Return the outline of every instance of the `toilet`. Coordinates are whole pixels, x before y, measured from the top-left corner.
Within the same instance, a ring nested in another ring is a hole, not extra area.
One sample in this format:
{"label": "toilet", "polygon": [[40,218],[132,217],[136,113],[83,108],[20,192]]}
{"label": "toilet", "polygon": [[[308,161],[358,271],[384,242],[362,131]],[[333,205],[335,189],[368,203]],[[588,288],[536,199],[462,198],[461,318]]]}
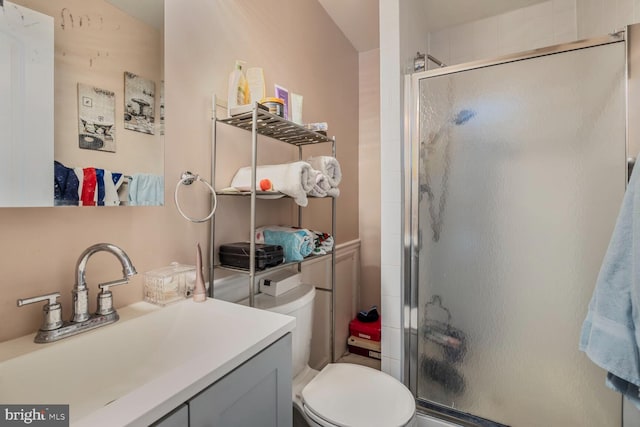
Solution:
{"label": "toilet", "polygon": [[374,369],[350,363],[337,363],[329,364],[320,371],[308,367],[313,319],[313,304],[315,296],[314,285],[304,284],[276,297],[263,294],[255,295],[254,307],[296,317],[296,326],[292,335],[292,348],[293,378],[292,397],[294,406],[310,426],[319,426],[328,427],[339,426],[356,427],[363,426],[372,427],[413,426],[415,421],[415,401],[410,391],[400,382],[391,376]]}

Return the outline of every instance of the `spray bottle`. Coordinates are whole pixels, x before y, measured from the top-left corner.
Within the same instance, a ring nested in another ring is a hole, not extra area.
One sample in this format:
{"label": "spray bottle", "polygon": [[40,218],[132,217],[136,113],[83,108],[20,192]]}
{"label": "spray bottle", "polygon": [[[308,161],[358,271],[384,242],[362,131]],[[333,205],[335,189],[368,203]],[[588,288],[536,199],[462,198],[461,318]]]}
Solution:
{"label": "spray bottle", "polygon": [[245,62],[240,60],[236,60],[234,70],[229,74],[228,89],[228,114],[231,115],[231,108],[239,106],[249,104],[249,86],[244,72]]}

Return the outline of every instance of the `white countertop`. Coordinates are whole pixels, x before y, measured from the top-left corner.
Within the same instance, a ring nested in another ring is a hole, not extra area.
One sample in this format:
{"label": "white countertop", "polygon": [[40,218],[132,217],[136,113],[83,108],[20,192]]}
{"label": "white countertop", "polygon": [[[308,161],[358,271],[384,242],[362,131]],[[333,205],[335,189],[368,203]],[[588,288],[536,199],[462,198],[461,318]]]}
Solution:
{"label": "white countertop", "polygon": [[198,393],[295,328],[295,318],[209,298],[204,304],[186,300],[162,308],[142,302],[118,310],[121,318],[117,323],[49,344],[33,344],[33,334],[0,344],[0,402],[4,404],[70,404],[71,426],[146,426],[160,418]]}

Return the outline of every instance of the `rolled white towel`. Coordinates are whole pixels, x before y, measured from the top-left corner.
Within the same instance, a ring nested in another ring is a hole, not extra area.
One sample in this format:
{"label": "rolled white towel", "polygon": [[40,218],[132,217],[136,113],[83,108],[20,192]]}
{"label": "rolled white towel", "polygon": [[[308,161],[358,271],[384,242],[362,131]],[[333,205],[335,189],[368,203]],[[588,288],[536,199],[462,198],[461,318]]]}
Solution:
{"label": "rolled white towel", "polygon": [[328,156],[309,157],[308,162],[312,168],[317,170],[324,174],[328,179],[329,184],[333,187],[338,187],[342,177],[341,167],[338,161],[335,157]]}
{"label": "rolled white towel", "polygon": [[327,191],[331,189],[331,185],[329,184],[328,179],[324,174],[319,171],[313,169],[313,173],[315,174],[315,183],[312,189],[307,194],[313,197],[327,197]]}
{"label": "rolled white towel", "polygon": [[[259,188],[259,184],[262,179],[268,179],[272,182],[273,189],[293,198],[297,204],[304,207],[308,205],[307,194],[314,186],[316,176],[313,172],[311,167],[308,163],[301,161],[291,163],[274,165],[267,165],[257,166],[256,171],[256,187]],[[251,167],[243,167],[238,170],[233,178],[230,186],[243,190],[251,187]]]}
{"label": "rolled white towel", "polygon": [[335,198],[339,197],[340,193],[340,190],[341,189],[332,187],[328,190],[327,191],[327,196],[333,197]]}

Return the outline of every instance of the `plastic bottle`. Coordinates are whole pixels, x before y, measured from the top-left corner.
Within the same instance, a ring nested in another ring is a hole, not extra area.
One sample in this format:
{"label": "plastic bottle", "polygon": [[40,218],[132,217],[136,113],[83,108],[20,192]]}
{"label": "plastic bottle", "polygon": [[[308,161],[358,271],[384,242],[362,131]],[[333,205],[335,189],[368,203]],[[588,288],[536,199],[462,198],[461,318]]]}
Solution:
{"label": "plastic bottle", "polygon": [[229,74],[228,95],[228,112],[231,116],[231,108],[244,105],[249,103],[249,87],[243,70],[245,62],[237,59],[235,65],[233,72]]}
{"label": "plastic bottle", "polygon": [[249,91],[249,102],[253,103],[258,102],[265,97],[265,85],[263,69],[258,67],[247,68],[246,74],[246,78],[248,83]]}

